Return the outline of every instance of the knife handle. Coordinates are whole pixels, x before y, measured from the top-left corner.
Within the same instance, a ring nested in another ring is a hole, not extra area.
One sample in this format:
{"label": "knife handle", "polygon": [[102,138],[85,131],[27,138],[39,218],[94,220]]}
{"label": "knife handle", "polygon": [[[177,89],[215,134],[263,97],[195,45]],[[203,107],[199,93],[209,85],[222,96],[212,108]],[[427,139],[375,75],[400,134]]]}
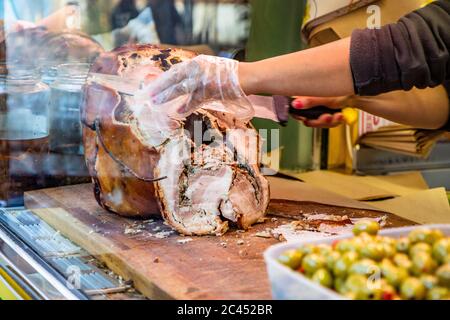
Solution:
{"label": "knife handle", "polygon": [[296,109],[291,106],[290,105],[289,112],[292,116],[293,115],[304,118],[308,120],[315,120],[319,119],[322,115],[326,114],[330,114],[333,115],[337,113],[339,113],[343,111],[342,109],[332,109],[325,106],[319,106],[308,109]]}

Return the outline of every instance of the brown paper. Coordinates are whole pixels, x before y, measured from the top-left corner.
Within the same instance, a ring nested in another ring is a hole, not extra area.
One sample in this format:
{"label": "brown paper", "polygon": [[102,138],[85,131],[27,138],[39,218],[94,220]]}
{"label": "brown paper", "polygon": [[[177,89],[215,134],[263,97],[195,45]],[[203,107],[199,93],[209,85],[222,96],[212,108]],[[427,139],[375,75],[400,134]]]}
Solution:
{"label": "brown paper", "polygon": [[[322,176],[322,188],[309,183],[304,183],[300,181],[270,177],[269,181],[271,185],[271,199],[278,199],[296,201],[314,202],[322,204],[367,210],[375,210],[392,213],[398,216],[415,222],[421,224],[441,224],[450,223],[450,208],[447,197],[446,190],[442,188],[427,190],[419,190],[427,187],[420,174],[414,173],[384,177],[355,177],[347,176],[350,178],[370,178],[364,187],[368,190],[378,190],[371,184],[375,184],[382,180],[385,187],[390,186],[402,195],[394,199],[379,201],[375,201],[368,203],[351,199],[342,194],[328,190],[327,186],[336,182],[327,172],[320,172],[326,174]],[[352,190],[349,178],[346,185],[341,183],[341,189],[335,191],[342,193],[347,189],[355,195],[362,184],[354,184]]]}
{"label": "brown paper", "polygon": [[272,177],[268,177],[271,189],[271,199],[275,200],[285,200],[309,202],[313,202],[328,205],[358,209],[380,211],[380,210],[366,203],[354,200],[324,189],[305,183],[299,181]]}
{"label": "brown paper", "polygon": [[381,210],[385,210],[401,217],[415,222],[421,224],[450,224],[450,208],[445,188],[438,188],[419,192],[394,199],[376,202],[371,202],[371,205]]}
{"label": "brown paper", "polygon": [[329,171],[315,171],[313,172],[301,173],[297,174],[293,173],[285,173],[291,176],[301,180],[309,184],[341,195],[342,196],[356,200],[370,200],[407,195],[428,189],[429,187],[419,172],[414,172],[398,174],[386,176],[355,176]]}

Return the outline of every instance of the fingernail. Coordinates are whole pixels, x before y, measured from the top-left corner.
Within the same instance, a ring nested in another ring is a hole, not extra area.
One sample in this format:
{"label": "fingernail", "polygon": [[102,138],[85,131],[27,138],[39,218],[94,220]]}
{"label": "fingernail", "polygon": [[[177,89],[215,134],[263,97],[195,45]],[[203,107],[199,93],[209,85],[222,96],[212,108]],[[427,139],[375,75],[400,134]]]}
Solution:
{"label": "fingernail", "polygon": [[333,117],[331,116],[327,116],[325,119],[325,120],[327,123],[331,123],[333,121]]}
{"label": "fingernail", "polygon": [[338,121],[344,121],[344,116],[342,115],[338,115]]}
{"label": "fingernail", "polygon": [[302,101],[300,100],[294,100],[292,104],[292,106],[296,109],[303,109],[304,107],[304,105]]}

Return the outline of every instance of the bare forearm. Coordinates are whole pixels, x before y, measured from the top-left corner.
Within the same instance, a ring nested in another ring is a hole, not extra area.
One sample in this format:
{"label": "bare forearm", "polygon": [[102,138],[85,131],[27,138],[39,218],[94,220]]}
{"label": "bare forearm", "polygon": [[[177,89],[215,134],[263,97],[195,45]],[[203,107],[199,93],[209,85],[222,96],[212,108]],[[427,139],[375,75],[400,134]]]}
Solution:
{"label": "bare forearm", "polygon": [[350,38],[348,38],[316,48],[302,51],[295,53],[252,63],[241,63],[239,73],[241,85],[247,94],[255,94],[262,93],[292,96],[301,94],[307,96],[341,96],[354,94],[354,89],[352,75],[350,65]]}
{"label": "bare forearm", "polygon": [[430,88],[422,90],[413,88],[411,91],[396,91],[374,97],[355,97],[351,99],[351,104],[369,113],[385,118],[394,122],[421,128],[428,129],[438,129],[444,126],[449,116],[449,100],[445,89],[442,85],[436,88]]}

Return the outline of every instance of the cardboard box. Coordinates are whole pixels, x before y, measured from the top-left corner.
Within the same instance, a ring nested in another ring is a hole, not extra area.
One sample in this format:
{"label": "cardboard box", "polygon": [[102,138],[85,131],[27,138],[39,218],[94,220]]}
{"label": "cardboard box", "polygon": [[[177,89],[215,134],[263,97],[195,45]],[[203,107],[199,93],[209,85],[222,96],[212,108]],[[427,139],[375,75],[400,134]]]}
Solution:
{"label": "cardboard box", "polygon": [[[369,20],[373,12],[368,12],[368,7],[372,5],[377,5],[380,9],[381,26],[398,21],[403,16],[429,3],[431,1],[419,0],[380,0],[378,1],[370,1],[360,8],[353,10],[350,5],[347,12],[343,15],[338,16],[327,22],[320,24],[315,27],[310,27],[316,25],[315,21],[320,20],[321,17],[314,18],[304,24],[302,33],[311,47],[317,46],[348,37],[352,34],[353,30],[367,28]],[[341,9],[341,13],[346,12]]]}

